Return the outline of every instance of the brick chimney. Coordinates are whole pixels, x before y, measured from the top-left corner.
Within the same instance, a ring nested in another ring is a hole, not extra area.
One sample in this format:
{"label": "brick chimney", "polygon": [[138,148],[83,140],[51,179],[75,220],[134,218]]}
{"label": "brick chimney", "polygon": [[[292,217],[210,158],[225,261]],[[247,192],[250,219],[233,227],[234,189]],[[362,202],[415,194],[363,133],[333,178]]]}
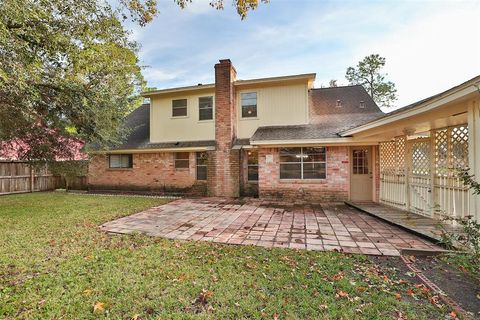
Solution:
{"label": "brick chimney", "polygon": [[214,196],[239,197],[239,150],[232,150],[233,142],[235,138],[236,110],[236,101],[235,88],[233,84],[236,79],[236,71],[229,59],[225,59],[220,61],[215,66],[215,128],[216,150],[211,152],[209,156],[208,175],[208,185],[209,195]]}

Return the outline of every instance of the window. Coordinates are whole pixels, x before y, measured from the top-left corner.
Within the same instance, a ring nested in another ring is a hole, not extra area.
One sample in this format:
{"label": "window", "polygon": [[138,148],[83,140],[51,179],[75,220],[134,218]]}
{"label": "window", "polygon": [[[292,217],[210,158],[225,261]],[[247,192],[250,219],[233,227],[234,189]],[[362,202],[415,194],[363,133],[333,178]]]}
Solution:
{"label": "window", "polygon": [[241,96],[242,118],[255,117],[257,117],[257,94],[258,93],[255,92],[251,93],[242,93]]}
{"label": "window", "polygon": [[247,153],[247,167],[248,181],[258,181],[258,152],[253,150],[249,150]]}
{"label": "window", "polygon": [[353,174],[369,174],[368,155],[368,149],[362,149],[358,150],[353,150],[352,164],[353,166]]}
{"label": "window", "polygon": [[177,152],[179,153],[175,153],[175,168],[178,169],[188,169],[189,167],[189,153],[187,152]]}
{"label": "window", "polygon": [[187,115],[187,99],[181,99],[177,100],[172,100],[172,117],[188,116]]}
{"label": "window", "polygon": [[207,153],[205,152],[197,152],[196,155],[196,179],[199,180],[207,180]]}
{"label": "window", "polygon": [[110,155],[109,156],[108,162],[109,164],[109,168],[132,168],[133,166],[132,155],[130,154],[118,154],[112,155],[114,154]]}
{"label": "window", "polygon": [[326,179],[326,147],[309,147],[307,148],[280,148],[280,179]]}
{"label": "window", "polygon": [[213,97],[209,96],[211,97],[200,97],[199,100],[199,120],[212,120],[213,118]]}

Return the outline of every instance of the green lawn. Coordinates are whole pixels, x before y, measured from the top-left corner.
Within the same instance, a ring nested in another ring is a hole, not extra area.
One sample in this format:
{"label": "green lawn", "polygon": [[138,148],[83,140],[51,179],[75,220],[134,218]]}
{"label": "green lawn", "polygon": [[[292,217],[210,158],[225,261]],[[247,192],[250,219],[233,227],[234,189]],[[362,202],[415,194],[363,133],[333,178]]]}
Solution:
{"label": "green lawn", "polygon": [[0,318],[16,319],[92,319],[108,317],[114,319],[358,319],[422,319],[444,319],[448,308],[431,305],[429,293],[397,278],[393,270],[381,270],[365,256],[355,256],[332,253],[297,251],[286,249],[268,249],[246,246],[232,246],[201,242],[176,242],[139,235],[131,236],[107,235],[99,231],[98,226],[103,222],[160,204],[164,201],[160,199],[125,197],[104,197],[58,193],[36,193],[0,197]]}

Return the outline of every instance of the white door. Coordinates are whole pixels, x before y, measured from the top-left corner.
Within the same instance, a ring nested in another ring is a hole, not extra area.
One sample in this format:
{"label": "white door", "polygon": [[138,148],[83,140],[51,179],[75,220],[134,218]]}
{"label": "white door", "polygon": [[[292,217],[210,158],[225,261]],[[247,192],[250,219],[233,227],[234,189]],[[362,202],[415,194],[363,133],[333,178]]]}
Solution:
{"label": "white door", "polygon": [[351,201],[372,201],[372,185],[373,181],[372,177],[371,148],[369,147],[355,147],[351,149],[351,166],[350,170],[351,174]]}

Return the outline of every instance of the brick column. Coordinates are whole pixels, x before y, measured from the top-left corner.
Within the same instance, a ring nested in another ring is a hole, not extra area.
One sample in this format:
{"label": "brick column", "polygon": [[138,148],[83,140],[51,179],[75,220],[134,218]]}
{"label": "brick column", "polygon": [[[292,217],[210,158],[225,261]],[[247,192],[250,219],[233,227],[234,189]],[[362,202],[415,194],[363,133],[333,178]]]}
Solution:
{"label": "brick column", "polygon": [[209,154],[208,169],[209,173],[208,180],[208,193],[212,196],[239,197],[239,178],[240,167],[239,160],[239,150],[232,150],[232,144],[235,137],[236,111],[236,104],[235,89],[233,83],[236,78],[236,71],[229,59],[221,60],[215,66],[215,128],[216,150]]}

